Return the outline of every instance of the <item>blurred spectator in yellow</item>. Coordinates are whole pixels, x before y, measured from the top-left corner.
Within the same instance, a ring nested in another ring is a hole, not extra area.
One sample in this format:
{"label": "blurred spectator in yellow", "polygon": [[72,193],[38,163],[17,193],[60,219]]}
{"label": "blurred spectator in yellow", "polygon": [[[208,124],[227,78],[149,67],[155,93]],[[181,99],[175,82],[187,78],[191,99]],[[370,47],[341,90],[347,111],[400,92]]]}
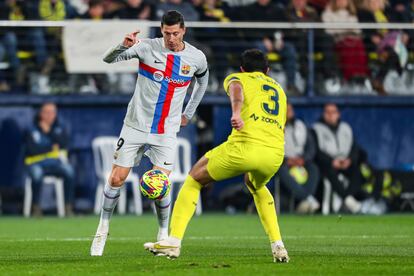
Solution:
{"label": "blurred spectator in yellow", "polygon": [[[200,44],[209,45],[205,47],[196,46],[203,49],[208,59],[211,69],[210,73],[209,90],[218,90],[220,85],[224,79],[229,62],[229,56],[234,53],[230,44],[237,44],[237,37],[232,29],[210,28],[198,28],[194,33],[195,38]],[[225,1],[218,0],[192,0],[191,2],[198,15],[199,21],[228,22],[232,20],[229,14],[232,10]],[[233,42],[231,43],[227,40],[231,37]]]}
{"label": "blurred spectator in yellow", "polygon": [[224,2],[220,0],[203,0],[205,1],[200,1],[201,5],[199,6],[200,10],[200,21],[210,21],[225,22],[229,22],[230,20],[228,14],[230,11],[230,9],[226,2]]}
{"label": "blurred spectator in yellow", "polygon": [[[63,61],[60,57],[62,52],[62,28],[56,27],[47,27],[49,28],[44,28],[47,45],[47,49],[50,56],[48,63],[50,70],[54,69],[57,62],[60,62],[60,67],[64,67],[63,65]],[[38,6],[38,10],[39,14],[41,20],[50,21],[64,21],[67,17],[67,3],[63,0],[39,0]]]}

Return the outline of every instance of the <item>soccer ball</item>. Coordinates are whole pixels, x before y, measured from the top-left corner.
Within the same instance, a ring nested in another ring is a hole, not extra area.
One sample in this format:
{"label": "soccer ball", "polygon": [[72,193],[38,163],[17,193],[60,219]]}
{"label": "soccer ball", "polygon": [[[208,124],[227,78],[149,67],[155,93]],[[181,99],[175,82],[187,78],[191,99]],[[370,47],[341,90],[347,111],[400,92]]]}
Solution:
{"label": "soccer ball", "polygon": [[295,179],[298,184],[302,185],[306,183],[308,179],[308,173],[306,169],[304,167],[300,166],[294,166],[290,168],[289,172],[291,176]]}
{"label": "soccer ball", "polygon": [[170,191],[171,185],[170,181],[168,177],[165,173],[160,170],[150,170],[145,172],[140,181],[140,190],[143,196],[153,200],[158,199],[162,199],[163,197],[167,196]]}

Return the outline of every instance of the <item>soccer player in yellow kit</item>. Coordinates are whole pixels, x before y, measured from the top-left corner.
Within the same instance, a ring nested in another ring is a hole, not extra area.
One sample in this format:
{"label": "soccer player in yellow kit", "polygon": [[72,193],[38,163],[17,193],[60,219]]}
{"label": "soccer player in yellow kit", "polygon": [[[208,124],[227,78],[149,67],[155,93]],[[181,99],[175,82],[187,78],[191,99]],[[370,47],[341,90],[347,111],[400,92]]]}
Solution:
{"label": "soccer player in yellow kit", "polygon": [[286,118],[286,96],[280,85],[274,80],[266,75],[269,69],[267,59],[261,51],[254,49],[243,52],[241,59],[241,73],[230,74],[224,81],[224,89],[230,98],[232,111],[231,123],[233,130],[227,141],[206,153],[192,168],[179,193],[173,210],[169,237],[165,240],[154,243],[149,242],[144,244],[144,248],[155,254],[165,255],[171,258],[177,258],[180,253],[181,243],[187,226],[196,208],[201,188],[209,183],[226,179],[239,175],[244,174],[246,184],[253,197],[262,224],[270,240],[273,257],[275,262],[288,262],[289,258],[281,237],[273,197],[266,186],[268,182],[278,170],[284,159],[284,130]]}

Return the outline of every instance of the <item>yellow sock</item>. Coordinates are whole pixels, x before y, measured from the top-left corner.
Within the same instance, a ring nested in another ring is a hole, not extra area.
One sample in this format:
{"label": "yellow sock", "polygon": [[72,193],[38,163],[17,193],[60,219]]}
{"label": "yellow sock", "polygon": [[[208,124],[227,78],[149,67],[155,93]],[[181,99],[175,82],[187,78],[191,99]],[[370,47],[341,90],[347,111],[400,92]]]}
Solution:
{"label": "yellow sock", "polygon": [[180,239],[182,239],[184,235],[187,226],[189,222],[195,211],[199,196],[202,185],[195,180],[189,175],[188,175],[179,193],[173,209],[171,223],[171,231],[170,236]]}
{"label": "yellow sock", "polygon": [[268,235],[270,242],[282,240],[277,219],[274,201],[273,197],[269,191],[266,186],[265,186],[255,191],[250,190],[252,193],[257,210],[261,221],[267,235]]}

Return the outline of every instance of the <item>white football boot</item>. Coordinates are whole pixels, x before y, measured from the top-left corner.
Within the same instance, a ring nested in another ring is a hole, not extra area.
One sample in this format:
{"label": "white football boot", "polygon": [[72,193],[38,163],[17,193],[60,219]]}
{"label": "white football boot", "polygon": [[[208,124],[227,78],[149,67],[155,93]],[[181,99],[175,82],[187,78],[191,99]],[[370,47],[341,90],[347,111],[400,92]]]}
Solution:
{"label": "white football boot", "polygon": [[144,248],[150,252],[157,256],[166,256],[171,259],[174,259],[179,257],[180,253],[180,246],[173,244],[172,244],[168,239],[153,243],[152,242],[148,242],[144,244]]}
{"label": "white football boot", "polygon": [[[98,227],[98,229],[93,240],[90,250],[90,255],[93,256],[102,256],[104,251],[105,246],[108,235],[108,229],[110,227]],[[105,229],[100,229],[103,228]]]}
{"label": "white football boot", "polygon": [[278,262],[287,263],[289,262],[289,258],[287,250],[283,246],[279,245],[277,245],[274,243],[271,244],[271,245],[274,262]]}

